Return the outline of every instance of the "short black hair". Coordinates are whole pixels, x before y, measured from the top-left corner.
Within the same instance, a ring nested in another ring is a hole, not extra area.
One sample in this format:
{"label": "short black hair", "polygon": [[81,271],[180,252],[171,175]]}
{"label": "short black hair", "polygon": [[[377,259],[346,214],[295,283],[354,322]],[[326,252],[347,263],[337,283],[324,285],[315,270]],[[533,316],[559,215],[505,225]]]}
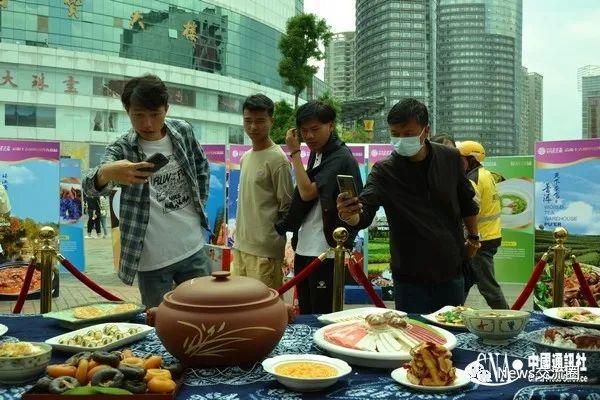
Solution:
{"label": "short black hair", "polygon": [[324,123],[335,122],[336,118],[336,112],[334,108],[327,104],[321,101],[316,100],[312,100],[299,107],[296,113],[296,126],[299,127],[303,123],[309,120],[313,119],[317,119],[320,123]]}
{"label": "short black hair", "polygon": [[133,78],[126,82],[121,98],[123,104],[126,111],[128,111],[131,105],[137,105],[149,110],[156,110],[163,106],[167,107],[169,97],[167,88],[163,81],[156,75],[148,74],[140,77]]}
{"label": "short black hair", "polygon": [[250,96],[246,98],[243,104],[242,113],[245,109],[249,109],[251,111],[267,111],[268,115],[272,117],[274,112],[274,103],[270,98],[263,94],[256,94]]}
{"label": "short black hair", "polygon": [[430,138],[430,141],[435,143],[444,144],[445,141],[450,141],[455,148],[456,144],[453,138],[448,134],[441,133],[443,134],[438,134]]}
{"label": "short black hair", "polygon": [[427,126],[429,123],[427,106],[421,102],[414,98],[405,98],[393,106],[390,110],[387,116],[387,123],[390,125],[399,123],[404,124],[414,120],[421,126]]}

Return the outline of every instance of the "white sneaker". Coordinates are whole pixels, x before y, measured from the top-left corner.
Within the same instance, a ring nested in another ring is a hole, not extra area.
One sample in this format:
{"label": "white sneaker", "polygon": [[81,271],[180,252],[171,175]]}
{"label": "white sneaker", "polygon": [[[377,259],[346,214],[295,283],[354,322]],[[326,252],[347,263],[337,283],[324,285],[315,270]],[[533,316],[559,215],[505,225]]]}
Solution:
{"label": "white sneaker", "polygon": [[89,239],[93,238],[91,237],[93,236],[85,235],[84,238]]}

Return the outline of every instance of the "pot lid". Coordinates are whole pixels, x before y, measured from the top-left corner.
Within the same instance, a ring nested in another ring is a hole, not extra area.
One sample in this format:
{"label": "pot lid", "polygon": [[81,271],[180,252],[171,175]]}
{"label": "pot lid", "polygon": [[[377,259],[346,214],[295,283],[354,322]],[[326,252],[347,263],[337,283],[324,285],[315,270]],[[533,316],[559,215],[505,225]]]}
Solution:
{"label": "pot lid", "polygon": [[216,306],[218,307],[235,306],[264,301],[277,297],[277,292],[271,289],[257,279],[241,276],[231,276],[230,271],[215,271],[209,276],[194,278],[181,284],[165,297],[167,299],[184,305],[199,306]]}

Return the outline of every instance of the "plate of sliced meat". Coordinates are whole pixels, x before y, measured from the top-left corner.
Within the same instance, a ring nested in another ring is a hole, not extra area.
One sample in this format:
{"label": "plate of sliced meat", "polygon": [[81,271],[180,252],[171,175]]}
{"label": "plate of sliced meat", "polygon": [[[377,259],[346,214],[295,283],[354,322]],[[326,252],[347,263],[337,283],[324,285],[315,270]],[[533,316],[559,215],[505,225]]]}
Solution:
{"label": "plate of sliced meat", "polygon": [[364,321],[351,321],[332,324],[317,330],[314,335],[314,340],[317,345],[334,356],[354,365],[381,368],[396,368],[401,365],[400,361],[411,360],[410,349],[423,343],[428,342],[437,344],[451,351],[456,345],[456,337],[450,332],[441,328],[428,325],[418,321],[398,316],[385,316],[381,314],[373,314],[365,317]]}

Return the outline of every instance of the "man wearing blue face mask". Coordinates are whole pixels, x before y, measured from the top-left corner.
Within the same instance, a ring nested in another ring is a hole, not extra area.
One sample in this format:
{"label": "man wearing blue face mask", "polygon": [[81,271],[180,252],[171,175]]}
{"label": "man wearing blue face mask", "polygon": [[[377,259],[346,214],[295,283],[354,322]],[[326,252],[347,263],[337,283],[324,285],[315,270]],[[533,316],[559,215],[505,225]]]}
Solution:
{"label": "man wearing blue face mask", "polygon": [[[466,260],[475,254],[479,246],[479,239],[476,220],[479,208],[474,199],[475,193],[464,172],[459,152],[455,149],[429,141],[428,111],[425,105],[415,99],[405,99],[393,106],[387,118],[395,150],[388,158],[377,163],[369,175],[366,185],[358,198],[347,198],[345,193],[338,195],[337,204],[340,219],[362,230],[370,225],[379,207],[383,206],[386,213],[390,234],[391,269],[394,282],[395,309],[416,313],[430,313],[446,305],[461,305],[464,300],[464,281],[463,270]],[[464,238],[463,223],[469,233]]]}

